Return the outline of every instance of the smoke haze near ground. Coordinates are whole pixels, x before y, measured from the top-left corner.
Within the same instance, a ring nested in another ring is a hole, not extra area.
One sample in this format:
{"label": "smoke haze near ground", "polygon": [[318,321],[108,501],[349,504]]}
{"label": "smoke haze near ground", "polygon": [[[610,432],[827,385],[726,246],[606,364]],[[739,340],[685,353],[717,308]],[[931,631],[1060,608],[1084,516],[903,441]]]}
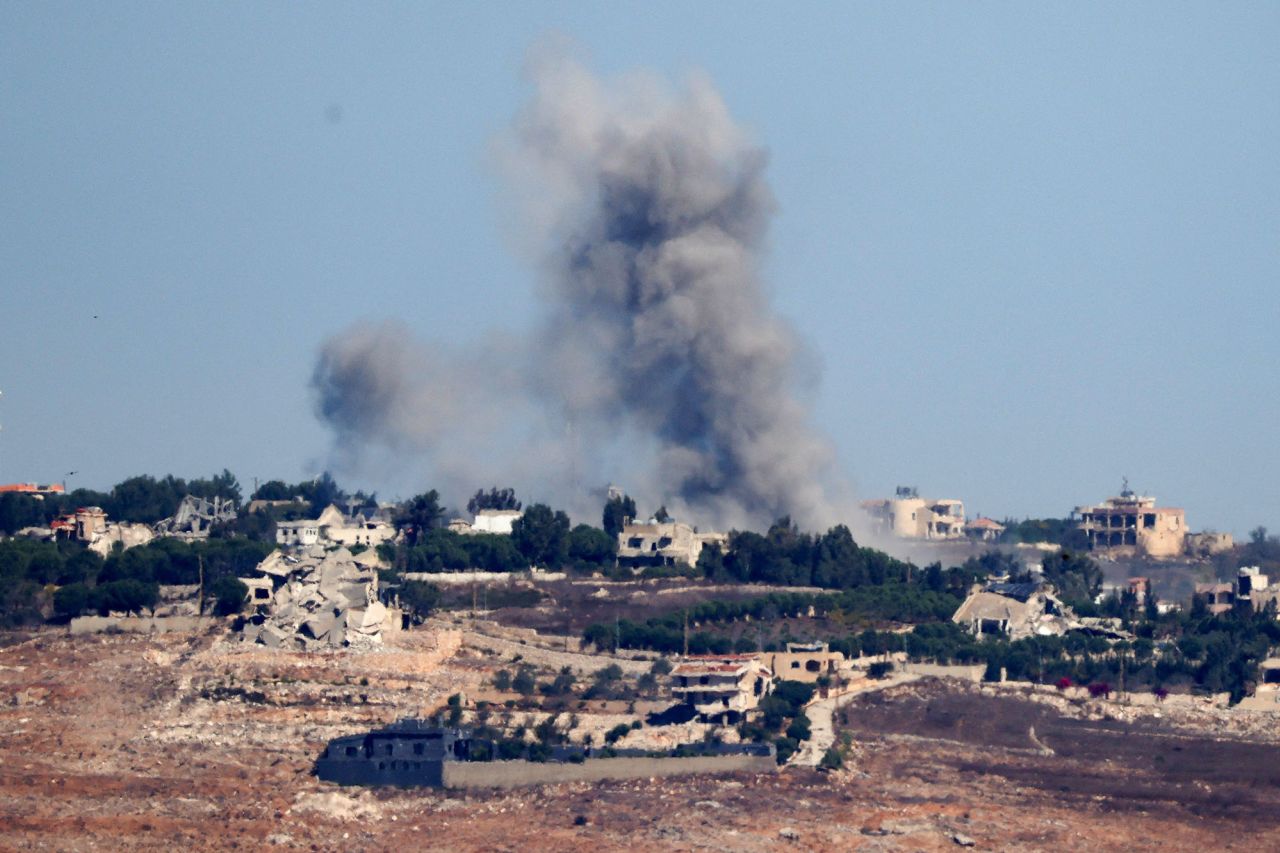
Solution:
{"label": "smoke haze near ground", "polygon": [[402,324],[358,325],[325,342],[312,378],[319,416],[334,430],[339,467],[354,470],[380,453],[421,460],[424,474],[451,499],[496,482],[580,511],[599,504],[585,492],[618,481],[652,510],[661,502],[695,523],[759,527],[788,512],[805,527],[852,521],[843,484],[831,475],[834,456],[803,402],[802,349],[792,329],[772,310],[759,273],[766,229],[775,204],[764,178],[767,156],[735,123],[709,81],[697,76],[676,92],[646,74],[601,81],[559,50],[537,54],[528,65],[534,95],[496,148],[511,191],[522,247],[533,253],[547,310],[528,336],[451,351],[417,342]]}

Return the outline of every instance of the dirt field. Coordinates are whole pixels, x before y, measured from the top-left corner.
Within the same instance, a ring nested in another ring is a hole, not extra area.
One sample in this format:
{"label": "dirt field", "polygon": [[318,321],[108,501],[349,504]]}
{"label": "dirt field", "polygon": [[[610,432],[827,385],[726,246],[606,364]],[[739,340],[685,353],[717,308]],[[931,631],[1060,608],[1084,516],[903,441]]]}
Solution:
{"label": "dirt field", "polygon": [[643,849],[712,850],[949,850],[971,840],[977,849],[1280,849],[1277,746],[1236,741],[1219,742],[1195,733],[1064,717],[1051,708],[926,681],[853,702],[848,728],[857,736],[849,768],[834,774],[790,770],[772,776],[553,786],[505,793],[343,790],[319,782],[309,774],[312,760],[328,738],[438,707],[449,693],[477,688],[493,663],[420,634],[384,651],[309,654],[238,650],[216,633],[200,637],[69,637],[52,631],[0,648],[0,849],[84,850],[275,847],[282,849],[617,850]]}

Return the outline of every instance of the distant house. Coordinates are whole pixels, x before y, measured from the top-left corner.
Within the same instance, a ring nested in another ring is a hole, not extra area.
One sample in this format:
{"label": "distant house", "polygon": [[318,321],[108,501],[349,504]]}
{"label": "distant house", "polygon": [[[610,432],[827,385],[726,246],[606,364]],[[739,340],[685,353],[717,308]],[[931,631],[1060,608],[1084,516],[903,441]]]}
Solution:
{"label": "distant house", "polygon": [[1076,527],[1086,535],[1092,549],[1120,554],[1137,554],[1155,558],[1168,558],[1180,556],[1186,548],[1187,527],[1184,509],[1155,506],[1155,497],[1139,495],[1129,489],[1126,481],[1119,496],[1110,498],[1097,505],[1076,507],[1073,514],[1077,517]]}
{"label": "distant house", "polygon": [[787,643],[785,652],[765,653],[764,658],[775,679],[799,681],[809,683],[816,682],[821,676],[834,677],[845,659],[843,653],[830,651],[827,642],[815,642],[813,643]]}
{"label": "distant house", "polygon": [[1212,583],[1199,583],[1194,586],[1194,597],[1203,601],[1211,614],[1218,614],[1230,611],[1234,606],[1236,592],[1235,585],[1229,582],[1216,582]]}
{"label": "distant house", "polygon": [[359,545],[373,548],[394,538],[396,534],[394,527],[381,518],[347,517],[336,505],[330,504],[317,518],[293,521],[280,521],[276,523],[276,544],[286,547],[305,547],[317,544],[332,544],[350,548]]}
{"label": "distant house", "polygon": [[966,535],[965,510],[962,501],[955,499],[927,499],[918,497],[915,488],[899,487],[894,498],[863,501],[861,506],[879,530],[905,539],[963,539]]}
{"label": "distant house", "polygon": [[626,523],[618,536],[618,565],[634,568],[648,566],[696,565],[703,548],[709,544],[718,544],[723,548],[729,539],[724,533],[700,533],[689,525],[676,521],[661,522],[651,519],[644,524]]}
{"label": "distant house", "polygon": [[702,719],[730,723],[738,722],[747,712],[756,708],[762,698],[771,691],[773,679],[758,654],[687,657],[676,664],[670,675],[672,690],[684,704],[694,709]]}
{"label": "distant house", "polygon": [[989,518],[979,517],[964,525],[964,533],[967,538],[977,541],[993,541],[999,539],[1005,530],[1005,526]]}

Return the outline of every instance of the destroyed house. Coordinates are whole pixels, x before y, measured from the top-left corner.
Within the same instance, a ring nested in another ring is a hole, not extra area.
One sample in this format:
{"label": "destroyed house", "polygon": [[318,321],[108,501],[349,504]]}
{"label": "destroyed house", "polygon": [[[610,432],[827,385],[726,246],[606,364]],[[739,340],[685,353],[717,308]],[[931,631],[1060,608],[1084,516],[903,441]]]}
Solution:
{"label": "destroyed house", "polygon": [[757,654],[709,656],[688,657],[679,662],[672,670],[670,677],[673,693],[684,703],[705,719],[735,722],[759,705],[760,700],[772,689],[772,676]]}
{"label": "destroyed house", "polygon": [[999,582],[990,584],[971,593],[953,615],[952,621],[966,628],[976,636],[994,636],[1015,639],[1036,635],[1061,635],[1067,631],[1070,614],[1048,587],[1034,582]]}

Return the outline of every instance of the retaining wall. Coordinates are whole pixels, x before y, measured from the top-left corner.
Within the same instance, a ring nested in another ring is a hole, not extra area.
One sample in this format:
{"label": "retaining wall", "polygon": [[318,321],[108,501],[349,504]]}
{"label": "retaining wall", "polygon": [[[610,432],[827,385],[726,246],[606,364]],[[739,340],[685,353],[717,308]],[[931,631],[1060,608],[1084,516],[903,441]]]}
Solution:
{"label": "retaining wall", "polygon": [[743,772],[764,773],[777,772],[778,767],[773,756],[724,755],[674,758],[600,758],[588,759],[581,763],[543,763],[522,761],[466,762],[444,762],[443,784],[447,788],[502,788],[565,782],[615,780],[676,776],[703,773]]}
{"label": "retaining wall", "polygon": [[79,635],[99,633],[110,631],[133,633],[150,633],[189,632],[202,630],[223,621],[214,617],[176,616],[152,617],[118,617],[84,616],[72,619],[69,628],[71,635]]}

